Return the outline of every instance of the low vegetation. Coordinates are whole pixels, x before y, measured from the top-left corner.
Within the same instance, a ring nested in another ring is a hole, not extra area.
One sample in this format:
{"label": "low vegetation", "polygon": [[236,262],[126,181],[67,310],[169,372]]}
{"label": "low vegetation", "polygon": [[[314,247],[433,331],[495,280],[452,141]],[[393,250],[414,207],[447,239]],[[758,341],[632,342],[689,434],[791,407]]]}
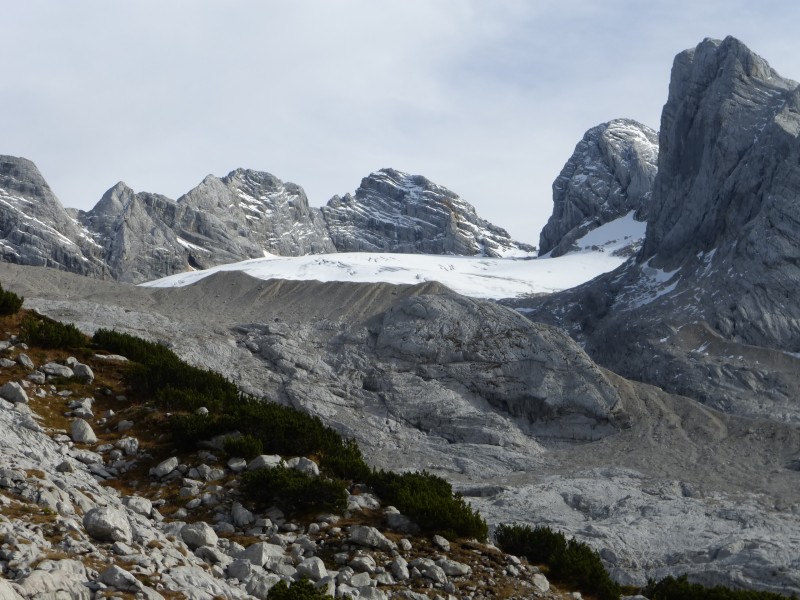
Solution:
{"label": "low vegetation", "polygon": [[325,593],[318,589],[307,579],[302,579],[289,586],[285,581],[281,581],[271,588],[267,596],[267,600],[332,600],[332,596],[324,594]]}
{"label": "low vegetation", "polygon": [[598,554],[587,545],[575,540],[567,540],[564,535],[545,526],[534,527],[515,525],[500,525],[495,532],[497,544],[504,552],[526,557],[531,563],[548,565],[550,577],[556,581],[575,586],[585,593],[590,594],[601,600],[619,600],[621,593],[621,587],[613,581],[604,567]]}
{"label": "low vegetation", "polygon": [[[687,577],[683,576],[679,578],[668,577],[658,582],[650,582],[642,592],[649,600],[786,600],[786,596],[770,592],[743,590],[733,590],[719,586],[710,588],[701,585],[688,582]],[[797,598],[794,594],[791,598]]]}
{"label": "low vegetation", "polygon": [[87,343],[87,338],[78,328],[71,324],[62,323],[40,315],[27,314],[21,322],[20,339],[27,344],[49,349],[76,349],[85,347]]}
{"label": "low vegetation", "polygon": [[0,285],[0,316],[6,316],[16,314],[22,306],[24,298],[14,293],[3,289],[2,285]]}
{"label": "low vegetation", "polygon": [[293,469],[282,467],[263,468],[243,473],[241,480],[242,490],[249,499],[263,506],[276,505],[289,515],[313,511],[328,511],[341,514],[346,508],[347,496],[346,485],[343,481],[312,476]]}
{"label": "low vegetation", "polygon": [[477,511],[472,509],[460,495],[453,492],[449,483],[441,478],[425,472],[400,474],[381,470],[374,472],[368,480],[369,484],[384,501],[394,506],[402,513],[412,518],[422,530],[440,534],[450,538],[475,538],[479,540],[485,540],[489,534],[487,524]]}

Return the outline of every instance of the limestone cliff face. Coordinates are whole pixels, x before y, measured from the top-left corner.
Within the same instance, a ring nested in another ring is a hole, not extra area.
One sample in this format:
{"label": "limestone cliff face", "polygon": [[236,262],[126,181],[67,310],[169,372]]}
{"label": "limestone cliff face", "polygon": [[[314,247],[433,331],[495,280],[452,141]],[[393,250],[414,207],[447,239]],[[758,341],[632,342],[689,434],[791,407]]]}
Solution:
{"label": "limestone cliff face", "polygon": [[217,249],[230,254],[251,258],[263,256],[265,251],[282,256],[292,256],[335,251],[324,225],[319,209],[310,208],[305,192],[296,184],[283,182],[269,173],[242,169],[237,169],[221,179],[213,176],[206,177],[201,184],[180,198],[178,202],[182,209],[179,224],[180,231],[189,241],[209,249]]}
{"label": "limestone cliff face", "polygon": [[104,248],[104,257],[115,279],[126,282],[139,283],[194,268],[203,268],[264,256],[265,252],[283,255],[336,251],[327,235],[318,209],[310,209],[303,189],[293,183],[285,183],[267,173],[238,169],[222,179],[209,175],[199,185],[176,201],[157,194],[135,193],[122,182],[111,188],[91,211],[81,214],[82,221]]}
{"label": "limestone cliff face", "polygon": [[0,156],[0,260],[27,265],[45,266],[87,275],[102,277],[105,271],[99,247],[94,244],[89,236],[66,211],[51,190],[34,163],[26,159],[9,156]]}
{"label": "limestone cliff face", "polygon": [[628,377],[646,381],[728,412],[772,417],[794,422],[800,421],[794,389],[799,385],[796,353],[800,353],[800,228],[800,94],[797,83],[779,76],[766,62],[733,37],[722,41],[706,40],[676,57],[660,130],[658,172],[655,179],[645,241],[639,256],[621,268],[573,290],[529,303],[533,318],[563,325],[585,344],[586,351],[598,362]]}
{"label": "limestone cliff face", "polygon": [[781,77],[762,59],[737,40],[729,37],[723,41],[705,40],[696,49],[679,54],[673,66],[670,95],[662,117],[661,152],[654,193],[654,209],[640,261],[669,270],[682,269],[681,279],[702,283],[707,317],[722,334],[744,342],[800,351],[800,304],[791,301],[800,289],[800,94],[797,83]]}
{"label": "limestone cliff face", "polygon": [[332,198],[322,211],[332,239],[339,252],[355,251],[498,256],[530,253],[534,251],[533,247],[512,240],[507,232],[479,217],[473,207],[453,192],[418,175],[411,175],[391,169],[383,169],[363,179],[355,194]]}
{"label": "limestone cliff face", "polygon": [[[654,211],[649,222],[643,260],[656,257],[656,264],[677,265],[688,255],[702,251],[730,249],[745,237],[748,246],[759,245],[764,260],[771,263],[797,257],[797,243],[793,252],[784,247],[782,240],[796,242],[800,167],[797,163],[800,116],[798,110],[799,93],[797,83],[781,77],[760,57],[735,38],[730,37],[722,41],[706,39],[694,49],[680,53],[674,61],[667,103],[663,110],[660,137],[659,173],[655,180]],[[765,224],[779,227],[774,235],[763,236]],[[743,259],[753,252],[740,252]]]}
{"label": "limestone cliff face", "polygon": [[0,251],[4,260],[26,264],[47,265],[90,276],[107,276],[125,283],[139,283],[186,271],[262,257],[266,254],[294,256],[342,251],[377,251],[490,256],[526,255],[535,252],[533,247],[513,241],[505,231],[478,217],[473,207],[452,192],[423,178],[385,169],[364,179],[355,196],[335,197],[322,209],[310,207],[303,188],[264,172],[238,169],[221,178],[210,175],[176,201],[159,194],[136,192],[121,182],[110,188],[91,211],[73,211],[74,217],[61,206],[31,161],[4,156],[0,172],[0,232],[4,232],[5,244]]}
{"label": "limestone cliff face", "polygon": [[186,248],[178,243],[178,237],[173,229],[176,215],[175,202],[163,196],[146,193],[136,193],[121,181],[106,192],[96,206],[88,213],[79,212],[79,218],[103,249],[102,255],[112,277],[120,282],[139,283],[168,272],[172,273],[184,271],[189,267],[189,254]]}
{"label": "limestone cliff face", "polygon": [[553,184],[554,210],[540,235],[539,255],[549,253],[556,258],[569,251],[575,241],[593,229],[633,211],[640,222],[646,220],[654,179],[657,171],[658,141],[656,132],[641,123],[627,119],[617,119],[590,129],[576,147],[574,152]]}

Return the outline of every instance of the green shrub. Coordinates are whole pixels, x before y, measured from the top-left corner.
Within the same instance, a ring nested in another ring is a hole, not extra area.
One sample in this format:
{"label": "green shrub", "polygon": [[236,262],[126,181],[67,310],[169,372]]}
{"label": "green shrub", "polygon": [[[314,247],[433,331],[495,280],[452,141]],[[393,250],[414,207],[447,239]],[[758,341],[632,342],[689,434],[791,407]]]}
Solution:
{"label": "green shrub", "polygon": [[594,594],[600,600],[619,600],[621,593],[621,588],[610,577],[602,563],[598,553],[586,544],[571,539],[564,549],[553,554],[549,561],[551,576],[558,580],[577,585],[583,591]]}
{"label": "green shrub", "polygon": [[499,525],[495,533],[497,544],[503,551],[525,557],[534,564],[546,564],[550,570],[550,575],[554,580],[578,586],[583,592],[595,595],[600,600],[619,600],[621,592],[620,586],[613,581],[604,567],[598,554],[590,546],[575,540],[567,541],[563,533],[554,531],[545,525],[531,529],[528,525]]}
{"label": "green shrub", "polygon": [[299,471],[282,467],[258,469],[244,473],[241,478],[242,489],[248,498],[262,505],[276,505],[289,514],[306,512],[312,510],[324,510],[336,512],[344,511],[346,507],[347,495],[346,485],[343,481],[308,475]]}
{"label": "green shrub", "polygon": [[194,449],[198,441],[207,440],[216,436],[236,430],[236,423],[230,415],[207,415],[189,414],[187,415],[174,415],[171,420],[172,437],[175,444],[181,451],[189,451]]}
{"label": "green shrub", "polygon": [[230,437],[225,440],[224,447],[225,452],[231,457],[242,457],[249,461],[257,456],[263,454],[263,445],[261,440],[249,435],[243,435],[236,437]]}
{"label": "green shrub", "polygon": [[423,531],[440,534],[451,538],[455,537],[476,538],[484,541],[488,535],[487,524],[477,511],[473,510],[459,494],[453,493],[451,485],[442,478],[425,472],[400,474],[381,470],[372,474],[368,480],[369,484],[383,501],[394,506],[401,512],[416,522]]}
{"label": "green shrub", "polygon": [[19,296],[12,292],[4,290],[0,284],[0,315],[12,315],[17,313],[23,304],[24,298]]}
{"label": "green shrub", "polygon": [[[689,583],[685,575],[678,578],[668,577],[656,583],[651,581],[642,593],[652,600],[786,600],[785,596],[775,593],[747,590],[733,590],[719,586],[708,588],[699,584]],[[791,597],[796,599],[796,594]]]}
{"label": "green shrub", "polygon": [[125,356],[132,361],[142,363],[180,360],[178,356],[164,345],[144,340],[135,336],[106,329],[98,329],[93,336],[92,342],[108,351]]}
{"label": "green shrub", "polygon": [[222,409],[222,402],[220,398],[192,388],[177,388],[170,385],[157,391],[156,395],[156,399],[159,405],[167,409],[177,410],[194,411],[199,408],[204,407],[210,411],[218,411]]}
{"label": "green shrub", "polygon": [[519,556],[524,556],[533,564],[546,564],[552,555],[558,552],[563,552],[567,546],[567,540],[563,533],[554,531],[547,526],[538,526],[534,528],[524,526],[501,524],[496,528],[495,537],[498,546],[508,553]]}
{"label": "green shrub", "polygon": [[285,406],[248,397],[243,397],[234,403],[226,403],[223,409],[226,414],[232,416],[236,424],[234,429],[262,441],[262,452],[293,456],[315,456],[322,471],[334,477],[352,480],[362,481],[369,476],[370,471],[357,444],[351,440],[345,440],[333,429],[323,424],[319,418]]}
{"label": "green shrub", "polygon": [[66,324],[41,316],[26,315],[22,320],[20,337],[25,343],[46,348],[56,348],[62,349],[83,348],[86,344],[86,337],[78,328],[71,324]]}
{"label": "green shrub", "polygon": [[130,335],[100,328],[93,336],[92,341],[105,350],[126,356],[130,360],[140,363],[137,367],[129,369],[128,384],[142,393],[152,395],[157,395],[166,389],[181,390],[184,399],[198,395],[203,397],[202,404],[211,410],[212,406],[221,408],[223,403],[237,400],[239,396],[236,386],[218,373],[190,365],[182,360],[173,352],[161,344],[146,341]]}
{"label": "green shrub", "polygon": [[286,582],[282,580],[272,587],[268,593],[267,600],[333,600],[332,596],[324,594],[321,590],[315,588],[313,584],[307,579],[303,578],[289,586]]}

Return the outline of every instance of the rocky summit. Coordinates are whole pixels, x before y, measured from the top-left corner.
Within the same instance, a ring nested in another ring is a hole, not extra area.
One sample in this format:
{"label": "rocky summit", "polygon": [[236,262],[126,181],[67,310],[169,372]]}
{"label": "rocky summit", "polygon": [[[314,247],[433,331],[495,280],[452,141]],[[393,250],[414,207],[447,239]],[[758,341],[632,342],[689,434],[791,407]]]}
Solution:
{"label": "rocky summit", "polygon": [[338,251],[354,251],[473,255],[496,257],[501,256],[533,254],[535,247],[513,241],[506,231],[480,218],[473,207],[453,192],[422,177],[407,174],[391,169],[384,169],[363,179],[355,194],[332,198],[321,210]]}
{"label": "rocky summit", "polygon": [[800,170],[797,163],[800,150],[800,92],[796,83],[781,77],[762,59],[733,37],[722,41],[708,40],[676,57],[660,133],[659,169],[655,179],[644,247],[634,261],[579,288],[527,303],[530,317],[566,327],[595,360],[616,372],[698,400],[722,411],[794,422],[800,421],[800,412],[794,393],[799,383],[796,353],[800,352],[800,305],[794,301],[800,291],[800,202]]}
{"label": "rocky summit", "polygon": [[56,268],[85,275],[100,277],[107,273],[102,257],[101,247],[94,243],[90,234],[82,228],[78,222],[70,216],[57,199],[35,165],[30,160],[7,156],[0,156],[0,256],[4,261]]}
{"label": "rocky summit", "polygon": [[25,159],[3,156],[0,160],[0,250],[4,259],[16,263],[48,266],[85,275],[110,278],[125,283],[141,283],[177,273],[271,255],[294,256],[345,251],[369,251],[496,256],[533,255],[533,247],[513,241],[504,230],[478,217],[473,207],[452,192],[425,179],[387,169],[366,177],[355,196],[335,197],[322,209],[310,207],[303,188],[264,172],[238,169],[221,178],[209,175],[199,185],[175,201],[162,195],[135,191],[122,182],[109,189],[91,211],[65,211],[33,163]]}
{"label": "rocky summit", "polygon": [[571,250],[575,241],[597,227],[633,212],[639,222],[647,219],[654,179],[657,171],[658,141],[656,132],[641,123],[627,119],[617,119],[597,126],[587,131],[553,184],[554,210],[540,235],[539,255],[560,256]]}

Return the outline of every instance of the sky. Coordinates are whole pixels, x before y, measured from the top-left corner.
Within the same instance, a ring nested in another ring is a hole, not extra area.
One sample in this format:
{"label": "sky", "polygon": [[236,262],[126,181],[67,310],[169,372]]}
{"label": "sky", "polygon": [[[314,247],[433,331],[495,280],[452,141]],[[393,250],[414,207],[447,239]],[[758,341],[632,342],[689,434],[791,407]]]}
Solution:
{"label": "sky", "polygon": [[782,76],[800,80],[800,4],[793,0],[691,0],[558,0],[137,0],[131,3],[100,0],[5,2],[0,52],[4,58],[0,80],[0,153],[33,159],[63,205],[89,210],[115,182],[176,199],[210,174],[222,176],[239,167],[265,171],[303,186],[312,206],[323,206],[333,195],[353,192],[368,173],[386,167],[421,175],[449,188],[474,205],[481,216],[508,230],[515,239],[535,244],[552,208],[551,184],[587,129],[617,117],[633,118],[658,130],[674,55],[706,38],[734,35],[767,60]]}

